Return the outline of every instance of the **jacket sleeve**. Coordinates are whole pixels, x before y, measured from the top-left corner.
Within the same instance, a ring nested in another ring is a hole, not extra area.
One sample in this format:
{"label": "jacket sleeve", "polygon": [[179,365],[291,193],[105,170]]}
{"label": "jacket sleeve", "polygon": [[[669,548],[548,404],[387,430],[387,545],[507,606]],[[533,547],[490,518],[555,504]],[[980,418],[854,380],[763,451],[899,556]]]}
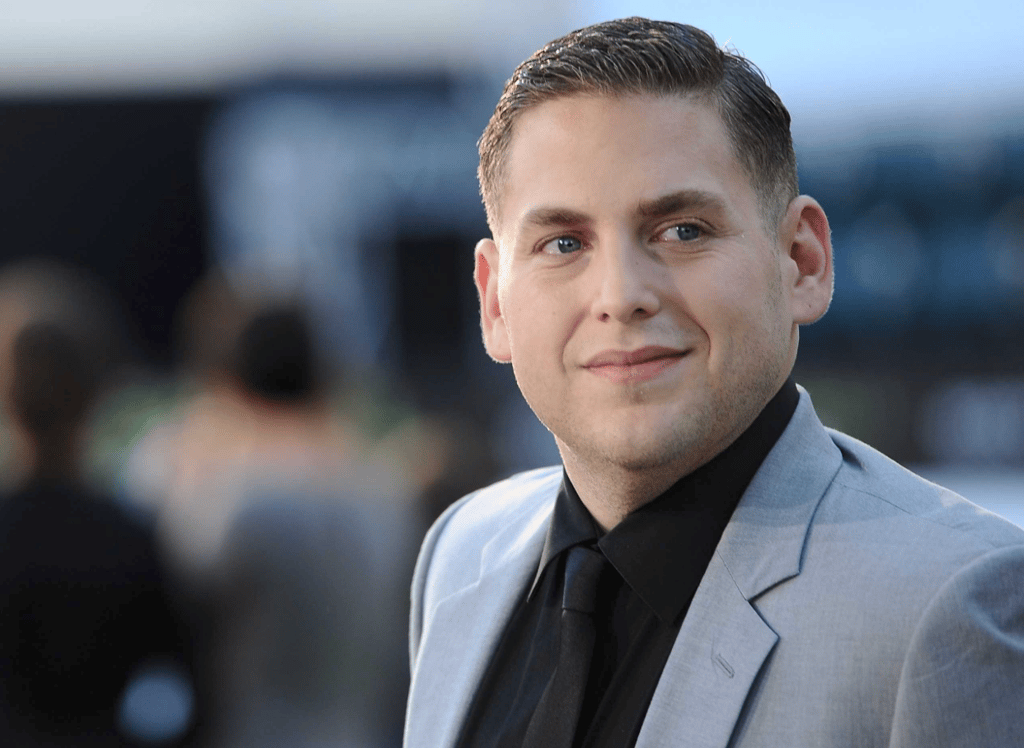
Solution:
{"label": "jacket sleeve", "polygon": [[429,613],[428,593],[432,563],[440,540],[451,519],[461,506],[476,494],[469,494],[447,508],[429,529],[422,543],[417,559],[412,580],[409,634],[410,660],[411,671],[415,672],[422,633],[425,625],[425,616]]}
{"label": "jacket sleeve", "polygon": [[1024,546],[1013,546],[988,552],[959,571],[938,592],[925,611],[910,644],[901,675],[889,748],[922,748],[936,746],[959,748],[1024,746]]}

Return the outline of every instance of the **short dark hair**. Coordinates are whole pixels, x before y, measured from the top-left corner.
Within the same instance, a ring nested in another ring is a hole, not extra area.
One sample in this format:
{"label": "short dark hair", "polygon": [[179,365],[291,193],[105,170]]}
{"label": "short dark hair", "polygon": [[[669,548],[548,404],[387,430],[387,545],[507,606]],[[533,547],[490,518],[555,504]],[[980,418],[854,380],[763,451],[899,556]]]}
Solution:
{"label": "short dark hair", "polygon": [[258,311],[241,330],[234,355],[234,372],[240,384],[249,392],[267,401],[296,404],[308,401],[318,394],[321,384],[321,377],[317,346],[311,324],[304,310],[297,306],[285,303],[280,305],[272,305]]}
{"label": "short dark hair", "polygon": [[99,382],[95,368],[90,362],[80,343],[75,337],[54,324],[43,322],[27,324],[17,335],[12,346],[12,373],[9,396],[13,413],[27,431],[36,439],[50,441],[62,434],[69,434],[79,426],[97,394]]}
{"label": "short dark hair", "polygon": [[710,35],[694,27],[678,23],[633,17],[591,25],[552,41],[521,64],[508,81],[492,116],[478,144],[480,159],[478,176],[489,223],[494,230],[499,219],[498,208],[515,122],[523,111],[550,100],[580,94],[615,96],[643,95],[696,97],[715,107],[727,130],[737,158],[750,177],[766,226],[775,225],[798,190],[795,156],[790,131],[790,115],[776,93],[768,85],[762,72],[746,58],[718,47]]}

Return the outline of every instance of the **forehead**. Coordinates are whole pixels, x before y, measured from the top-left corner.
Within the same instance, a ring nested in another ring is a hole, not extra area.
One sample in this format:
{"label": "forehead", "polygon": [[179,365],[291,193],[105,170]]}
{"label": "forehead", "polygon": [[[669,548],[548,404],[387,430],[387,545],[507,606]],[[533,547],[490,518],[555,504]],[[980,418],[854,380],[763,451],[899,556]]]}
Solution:
{"label": "forehead", "polygon": [[516,122],[508,154],[500,207],[504,226],[515,223],[520,216],[542,204],[579,201],[586,204],[563,205],[578,210],[604,210],[656,199],[671,192],[690,189],[712,192],[735,202],[756,202],[749,178],[736,158],[724,125],[714,108],[692,97],[643,95],[617,96],[576,95],[547,101],[524,112]]}

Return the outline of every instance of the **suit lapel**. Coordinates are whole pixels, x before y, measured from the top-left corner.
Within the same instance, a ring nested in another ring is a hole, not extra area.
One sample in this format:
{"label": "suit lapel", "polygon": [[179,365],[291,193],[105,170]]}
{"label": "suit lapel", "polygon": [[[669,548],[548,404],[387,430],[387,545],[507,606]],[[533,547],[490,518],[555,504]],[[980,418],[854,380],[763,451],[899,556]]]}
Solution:
{"label": "suit lapel", "polygon": [[534,513],[526,524],[512,523],[485,546],[480,561],[481,572],[478,580],[441,601],[432,615],[429,629],[424,631],[422,654],[410,698],[420,702],[415,709],[410,709],[406,748],[447,748],[454,746],[478,684],[514,607],[535,575],[551,513],[552,501],[545,501],[541,510]]}
{"label": "suit lapel", "polygon": [[817,419],[807,393],[801,390],[801,399],[789,425],[756,474],[727,527],[690,606],[657,687],[637,743],[637,748],[654,748],[665,745],[683,745],[695,748],[723,748],[728,745],[747,698],[779,637],[752,604],[760,594],[799,573],[807,534],[816,508],[840,467],[842,456]]}
{"label": "suit lapel", "polygon": [[678,745],[696,748],[720,748],[727,745],[743,704],[764,661],[779,638],[759,617],[733,583],[720,557],[716,556],[712,560],[690,607],[651,703],[637,742],[637,748],[659,748],[666,745]]}

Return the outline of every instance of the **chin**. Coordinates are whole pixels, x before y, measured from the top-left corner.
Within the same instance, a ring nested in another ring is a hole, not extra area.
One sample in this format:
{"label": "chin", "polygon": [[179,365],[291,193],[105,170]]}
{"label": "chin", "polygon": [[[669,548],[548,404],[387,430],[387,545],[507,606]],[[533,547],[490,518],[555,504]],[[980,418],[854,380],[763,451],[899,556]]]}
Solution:
{"label": "chin", "polygon": [[693,449],[678,450],[671,445],[660,444],[645,450],[636,448],[636,445],[630,445],[618,455],[612,455],[611,460],[624,470],[631,472],[640,472],[656,470],[661,471],[675,464],[680,466],[680,477],[690,469],[686,467],[693,459]]}
{"label": "chin", "polygon": [[[677,429],[659,433],[647,432],[643,434],[619,434],[611,438],[582,440],[591,449],[573,450],[585,459],[615,466],[627,472],[661,471],[674,465],[679,465],[680,477],[699,465],[701,460],[695,453],[701,451],[697,446],[704,443],[699,434],[683,434]],[[692,468],[687,466],[695,462]]]}

